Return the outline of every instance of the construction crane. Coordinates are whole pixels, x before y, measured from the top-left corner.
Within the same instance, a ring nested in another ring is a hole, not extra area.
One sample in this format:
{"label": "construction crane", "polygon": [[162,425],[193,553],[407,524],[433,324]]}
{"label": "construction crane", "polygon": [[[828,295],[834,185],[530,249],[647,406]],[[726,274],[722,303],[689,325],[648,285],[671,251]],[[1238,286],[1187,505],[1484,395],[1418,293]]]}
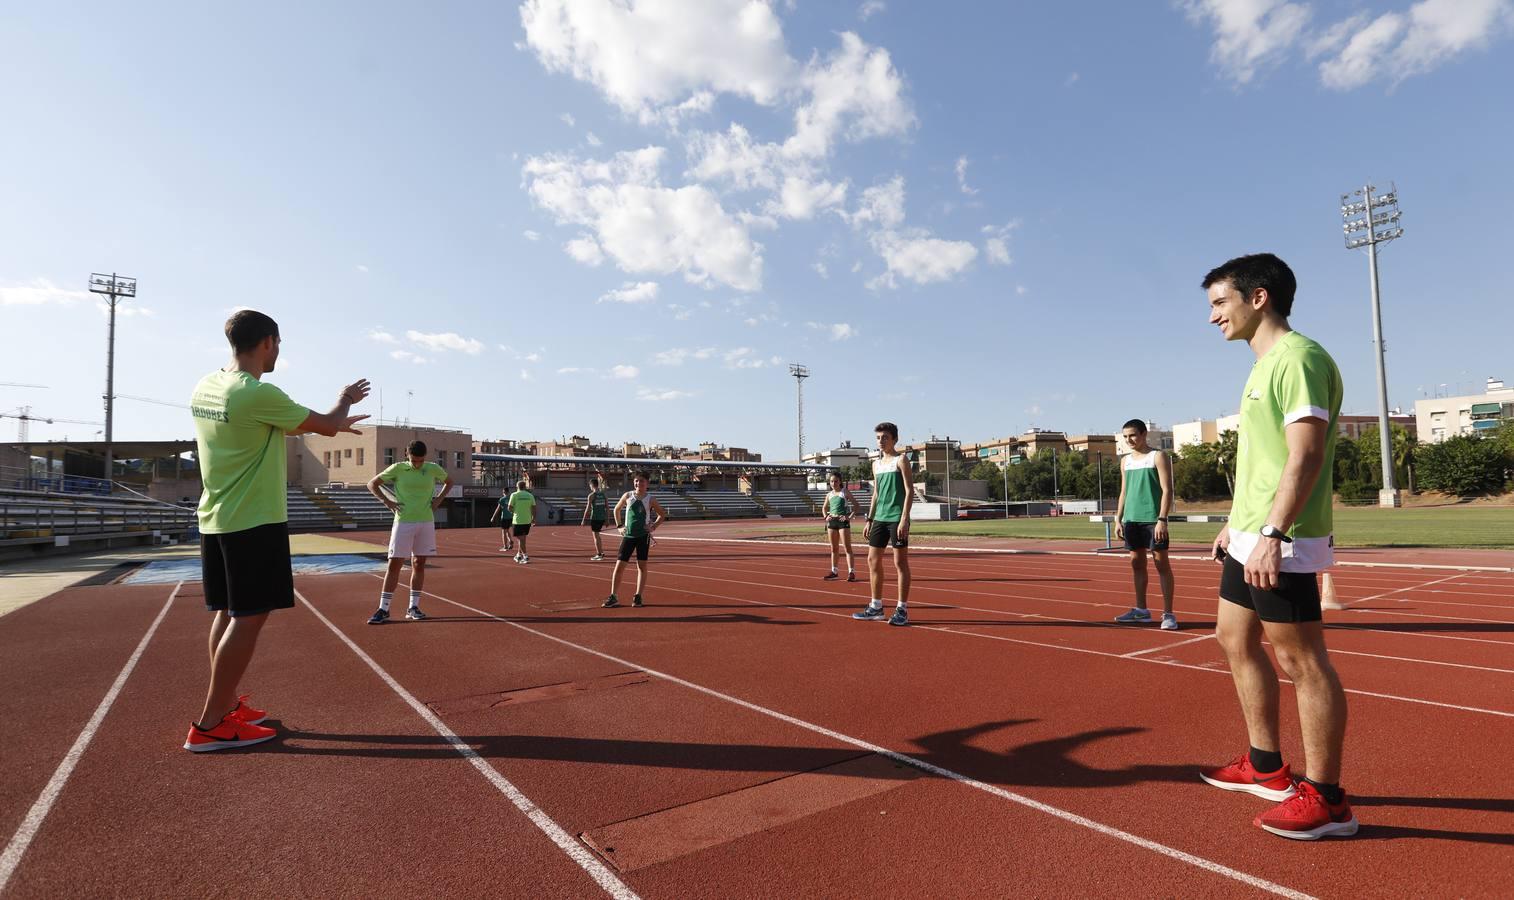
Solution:
{"label": "construction crane", "polygon": [[18,443],[27,443],[29,438],[29,423],[34,421],[46,424],[76,424],[102,426],[102,423],[97,422],[46,417],[31,415],[31,406],[21,406],[16,411],[0,413],[0,418],[14,418],[18,420]]}
{"label": "construction crane", "polygon": [[46,389],[49,387],[44,385],[18,383],[0,382],[0,387],[34,388],[39,389]]}

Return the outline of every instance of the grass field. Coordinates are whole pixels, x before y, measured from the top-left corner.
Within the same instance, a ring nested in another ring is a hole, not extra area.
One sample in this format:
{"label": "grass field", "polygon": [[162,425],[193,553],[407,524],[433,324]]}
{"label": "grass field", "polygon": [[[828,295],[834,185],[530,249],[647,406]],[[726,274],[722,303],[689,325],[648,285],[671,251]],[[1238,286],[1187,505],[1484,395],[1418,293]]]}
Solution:
{"label": "grass field", "polygon": [[[1413,547],[1514,549],[1514,507],[1441,507],[1388,510],[1374,507],[1338,508],[1333,512],[1337,547]],[[916,522],[911,525],[911,536],[1003,537],[1072,540],[1097,540],[1102,538],[1104,526],[1089,522],[1086,515],[1065,517],[945,522]],[[1209,543],[1218,531],[1218,525],[1174,523],[1171,536],[1175,543]],[[787,536],[824,540],[813,525],[780,532]],[[775,536],[779,533],[764,532],[764,536]]]}

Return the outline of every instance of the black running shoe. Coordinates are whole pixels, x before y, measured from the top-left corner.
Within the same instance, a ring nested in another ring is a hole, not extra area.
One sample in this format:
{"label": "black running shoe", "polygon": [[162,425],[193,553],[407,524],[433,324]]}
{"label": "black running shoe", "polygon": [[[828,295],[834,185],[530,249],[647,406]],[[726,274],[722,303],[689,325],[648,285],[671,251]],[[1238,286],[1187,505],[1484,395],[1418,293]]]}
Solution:
{"label": "black running shoe", "polygon": [[643,607],[644,603],[641,594],[637,594],[633,596],[633,607]]}
{"label": "black running shoe", "polygon": [[368,619],[367,624],[372,625],[378,625],[383,624],[389,620],[389,613],[387,610],[379,609]]}
{"label": "black running shoe", "polygon": [[847,579],[848,582],[857,582],[857,577],[855,572],[849,572]]}
{"label": "black running shoe", "polygon": [[405,616],[408,619],[418,621],[426,619],[427,617],[417,605],[409,607]]}
{"label": "black running shoe", "polygon": [[602,605],[603,608],[615,608],[621,606],[617,598],[613,593],[608,598]]}
{"label": "black running shoe", "polygon": [[832,571],[828,575],[823,576],[823,580],[831,581],[836,580],[839,578],[838,572]]}
{"label": "black running shoe", "polygon": [[874,608],[870,605],[859,612],[853,614],[853,618],[859,620],[882,620],[886,617],[882,606]]}

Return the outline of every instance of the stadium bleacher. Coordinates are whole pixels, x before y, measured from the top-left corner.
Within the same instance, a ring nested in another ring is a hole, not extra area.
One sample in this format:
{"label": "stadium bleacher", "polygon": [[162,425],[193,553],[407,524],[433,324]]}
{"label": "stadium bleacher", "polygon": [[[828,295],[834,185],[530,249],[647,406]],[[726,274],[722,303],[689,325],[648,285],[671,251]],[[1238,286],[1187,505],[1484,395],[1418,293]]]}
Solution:
{"label": "stadium bleacher", "polygon": [[43,551],[51,547],[78,547],[90,544],[108,546],[119,541],[182,540],[196,527],[195,509],[147,499],[129,497],[6,489],[0,489],[0,551],[11,555]]}

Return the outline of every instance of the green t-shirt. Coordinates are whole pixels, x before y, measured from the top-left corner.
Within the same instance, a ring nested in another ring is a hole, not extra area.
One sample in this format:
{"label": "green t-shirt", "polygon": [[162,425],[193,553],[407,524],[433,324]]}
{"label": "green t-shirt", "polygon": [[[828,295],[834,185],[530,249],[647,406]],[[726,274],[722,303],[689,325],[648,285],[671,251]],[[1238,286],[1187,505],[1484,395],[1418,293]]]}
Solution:
{"label": "green t-shirt", "polygon": [[[1331,503],[1338,418],[1343,396],[1343,381],[1335,362],[1320,345],[1296,332],[1288,332],[1255,364],[1245,386],[1241,403],[1235,495],[1229,523],[1231,531],[1257,535],[1269,516],[1288,455],[1285,427],[1304,418],[1317,418],[1329,422],[1321,471],[1305,505],[1289,533],[1294,539],[1291,556],[1307,558],[1322,550],[1326,559],[1333,526]],[[1313,567],[1292,570],[1317,571]]]}
{"label": "green t-shirt", "polygon": [[516,525],[526,525],[533,523],[533,509],[536,499],[528,490],[516,490],[509,499],[509,505],[512,512],[512,522]]}
{"label": "green t-shirt", "polygon": [[311,412],[293,401],[278,387],[243,372],[216,371],[202,378],[196,385],[191,400],[203,492],[198,509],[199,528],[203,533],[216,534],[241,531],[264,525],[287,521],[285,433],[298,427]]}
{"label": "green t-shirt", "polygon": [[434,522],[433,504],[436,494],[435,487],[447,480],[447,473],[441,466],[433,462],[426,462],[417,468],[407,460],[388,467],[377,476],[384,483],[390,485],[400,508],[396,519],[403,523]]}

